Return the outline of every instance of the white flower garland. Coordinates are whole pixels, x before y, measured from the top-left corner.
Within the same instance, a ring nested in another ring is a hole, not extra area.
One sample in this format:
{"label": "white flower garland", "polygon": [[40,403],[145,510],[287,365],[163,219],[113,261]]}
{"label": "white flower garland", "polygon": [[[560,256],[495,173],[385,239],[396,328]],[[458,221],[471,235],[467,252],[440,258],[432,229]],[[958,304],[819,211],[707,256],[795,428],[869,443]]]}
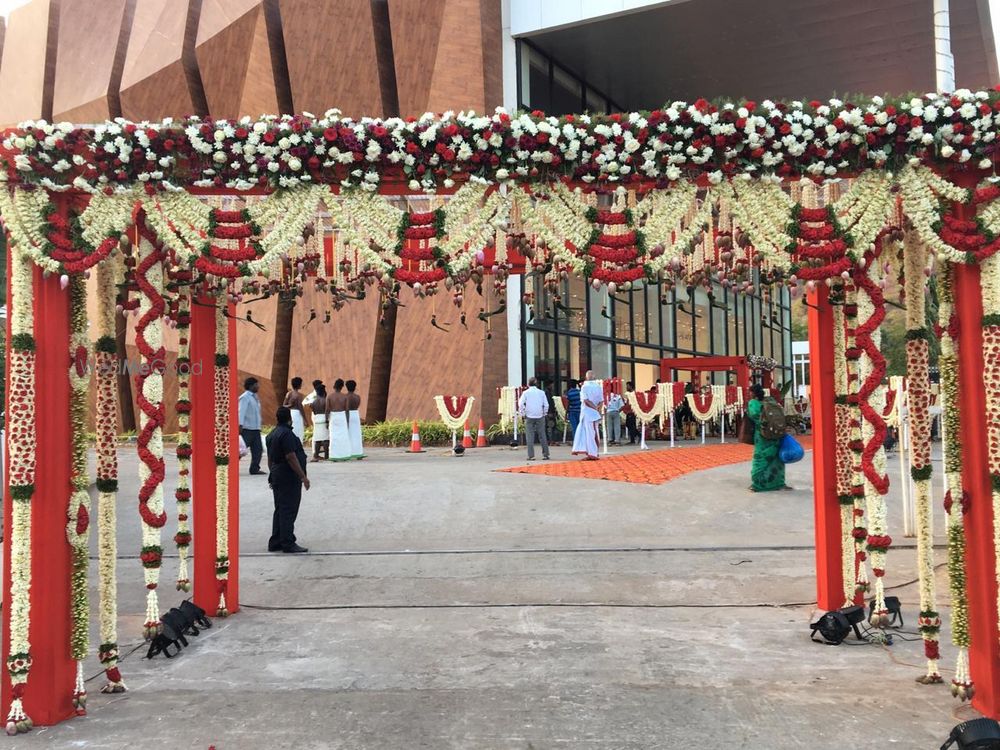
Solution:
{"label": "white flower garland", "polygon": [[[663,244],[665,251],[659,256],[648,261],[647,266],[652,273],[660,273],[670,263],[685,257],[691,248],[698,234],[706,229],[711,221],[714,198],[712,192],[707,190],[699,205],[696,196],[696,190],[685,191],[680,190],[673,200],[669,200],[671,194],[680,188],[680,185],[670,190],[665,198],[653,198],[654,206],[650,212],[643,230],[648,243]],[[646,197],[643,202],[649,201],[651,197]],[[656,191],[656,195],[665,191]]]}
{"label": "white flower garland", "polygon": [[893,183],[889,175],[880,171],[865,171],[852,181],[850,188],[833,205],[834,211],[842,228],[852,236],[851,248],[859,257],[865,252],[874,248],[875,240],[890,219],[895,206],[895,197],[892,191]]}
{"label": "white flower garland", "polygon": [[850,408],[847,403],[848,385],[846,351],[846,335],[844,310],[842,305],[832,306],[834,340],[833,369],[834,373],[835,415],[837,496],[841,512],[841,551],[842,577],[845,607],[853,603],[855,592],[855,569],[856,553],[853,535],[853,500],[850,483],[851,475],[850,468],[852,460],[849,444],[850,440]]}
{"label": "white flower garland", "polygon": [[448,397],[437,394],[434,399],[440,418],[447,428],[454,432],[463,428],[470,417],[475,398],[471,396],[467,399],[463,410],[457,417],[453,417],[446,404],[445,399],[450,397],[453,407],[457,406],[457,397],[452,396]]}
{"label": "white flower garland", "polygon": [[498,416],[501,429],[505,431],[509,430],[517,416],[517,387],[513,386],[503,386],[500,390],[500,395],[498,401]]}
{"label": "white flower garland", "polygon": [[14,187],[12,195],[8,190],[5,176],[0,182],[0,213],[10,237],[11,244],[16,245],[25,256],[42,269],[51,273],[57,273],[61,270],[59,262],[49,257],[44,251],[47,241],[45,234],[45,212],[49,203],[48,194],[43,190]]}
{"label": "white flower garland", "polygon": [[185,408],[177,408],[178,430],[180,434],[177,453],[178,475],[176,491],[178,528],[175,538],[178,554],[177,590],[187,592],[191,591],[191,583],[188,569],[188,557],[191,539],[190,513],[191,501],[190,474],[191,460],[190,423],[190,381],[191,377],[190,354],[190,314],[191,296],[188,288],[184,286],[179,293],[178,310],[178,324],[179,338],[177,356],[178,405],[184,404]]}
{"label": "white flower garland", "polygon": [[729,191],[727,196],[735,224],[747,232],[756,251],[766,260],[777,268],[788,269],[791,264],[791,256],[787,249],[795,244],[787,229],[792,221],[792,210],[795,205],[780,183],[774,181],[737,179],[727,183]]}
{"label": "white flower garland", "polygon": [[966,263],[966,254],[943,241],[934,227],[942,219],[938,197],[955,202],[967,202],[969,198],[969,191],[954,185],[925,166],[908,166],[902,170],[897,179],[897,183],[901,189],[903,209],[921,240],[927,247],[938,255],[939,260]]}
{"label": "white flower garland", "polygon": [[643,424],[648,424],[664,414],[663,399],[659,392],[654,399],[652,407],[648,410],[645,410],[640,406],[635,391],[627,391],[625,395],[627,402],[632,409],[638,421]]}
{"label": "white flower garland", "polygon": [[216,310],[216,365],[214,369],[216,490],[216,576],[219,588],[219,599],[216,615],[224,618],[229,615],[226,600],[229,566],[229,506],[228,497],[229,493],[230,421],[230,375],[228,318],[224,313],[224,299]]}
{"label": "white flower garland", "polygon": [[[12,503],[12,523],[9,531],[11,551],[9,605],[10,641],[6,664],[13,687],[12,699],[5,732],[12,734],[29,731],[33,723],[23,710],[23,701],[32,661],[30,650],[30,598],[32,557],[31,552],[31,502],[34,491],[36,448],[35,429],[35,365],[33,315],[33,269],[31,257],[11,232],[9,249],[12,266],[12,299],[7,301],[12,308],[7,420],[9,459],[8,478]],[[0,189],[0,195],[7,196],[6,189]]]}
{"label": "white flower garland", "polygon": [[700,409],[696,398],[696,394],[687,394],[686,399],[694,417],[698,421],[704,423],[715,419],[722,413],[725,399],[719,398],[719,394],[715,390],[716,386],[712,386],[712,391],[709,395],[711,399],[705,410]]}

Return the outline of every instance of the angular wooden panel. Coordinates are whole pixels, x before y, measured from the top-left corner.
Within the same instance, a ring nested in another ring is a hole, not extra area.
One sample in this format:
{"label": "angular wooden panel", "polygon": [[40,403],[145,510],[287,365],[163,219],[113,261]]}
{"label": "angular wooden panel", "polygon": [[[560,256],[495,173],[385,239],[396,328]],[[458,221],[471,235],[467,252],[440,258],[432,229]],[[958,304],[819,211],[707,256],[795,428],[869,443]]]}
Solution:
{"label": "angular wooden panel", "polygon": [[190,114],[196,109],[189,90],[182,58],[189,0],[141,0],[137,5],[121,83],[121,104],[123,116],[132,119],[159,119],[169,116],[181,116]]}
{"label": "angular wooden panel", "polygon": [[97,4],[89,0],[60,0],[60,19],[53,104],[53,119],[84,123],[100,122],[115,116],[108,95],[112,79],[119,35],[127,6],[127,0],[104,0]]}
{"label": "angular wooden panel", "polygon": [[43,116],[45,69],[50,18],[50,6],[54,0],[35,0],[12,11],[8,19],[2,61],[0,65],[0,125],[10,126],[27,119],[36,119]]}
{"label": "angular wooden panel", "polygon": [[[467,329],[460,325],[460,310],[452,304],[450,296],[446,292],[433,299],[417,299],[407,287],[400,295],[406,306],[398,311],[393,367],[387,414],[389,418],[418,419],[437,419],[437,411],[432,399],[436,395],[473,395],[480,401],[483,368],[484,326],[476,316],[482,304],[481,298],[473,292],[466,296]],[[431,326],[431,316],[436,315],[437,324],[449,329],[445,332]],[[474,408],[473,417],[477,424],[481,403]],[[496,322],[497,328],[506,323]]]}
{"label": "angular wooden panel", "polygon": [[257,116],[278,111],[278,104],[274,85],[263,4],[262,0],[203,0],[195,51],[210,114],[214,117],[238,118],[243,115]]}
{"label": "angular wooden panel", "polygon": [[318,115],[330,108],[340,108],[345,114],[356,116],[381,114],[382,108],[377,76],[374,37],[369,0],[340,0],[334,3],[311,0],[279,0],[294,108],[299,112],[308,111]]}

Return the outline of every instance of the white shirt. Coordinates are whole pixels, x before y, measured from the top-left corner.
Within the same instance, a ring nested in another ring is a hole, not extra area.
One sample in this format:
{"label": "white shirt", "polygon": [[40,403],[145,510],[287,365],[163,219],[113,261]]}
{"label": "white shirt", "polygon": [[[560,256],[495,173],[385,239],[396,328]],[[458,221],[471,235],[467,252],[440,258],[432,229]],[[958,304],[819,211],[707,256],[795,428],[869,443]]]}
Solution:
{"label": "white shirt", "polygon": [[608,412],[619,412],[624,406],[624,401],[620,394],[612,393],[608,399],[607,408]]}
{"label": "white shirt", "polygon": [[521,414],[527,418],[541,418],[547,415],[548,407],[548,399],[545,393],[534,385],[525,390],[522,394],[519,401],[519,410]]}
{"label": "white shirt", "polygon": [[601,416],[599,411],[586,405],[585,401],[589,401],[599,407],[604,403],[604,396],[602,384],[595,380],[585,382],[581,389],[581,401],[582,407],[581,414],[581,418],[587,421],[601,420]]}

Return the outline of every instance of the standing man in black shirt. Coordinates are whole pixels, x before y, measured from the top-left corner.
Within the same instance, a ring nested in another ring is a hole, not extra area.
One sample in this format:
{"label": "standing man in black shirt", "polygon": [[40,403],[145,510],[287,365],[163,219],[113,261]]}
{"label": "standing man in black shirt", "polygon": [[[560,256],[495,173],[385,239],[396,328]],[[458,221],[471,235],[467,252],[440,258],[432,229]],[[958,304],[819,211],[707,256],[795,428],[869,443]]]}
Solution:
{"label": "standing man in black shirt", "polygon": [[268,481],[274,495],[274,510],[271,535],[267,549],[272,552],[297,553],[308,552],[307,548],[297,545],[294,530],[294,526],[301,500],[302,488],[309,489],[310,483],[306,473],[306,456],[301,441],[293,432],[291,410],[283,405],[276,410],[277,427],[267,436],[266,442],[269,473]]}

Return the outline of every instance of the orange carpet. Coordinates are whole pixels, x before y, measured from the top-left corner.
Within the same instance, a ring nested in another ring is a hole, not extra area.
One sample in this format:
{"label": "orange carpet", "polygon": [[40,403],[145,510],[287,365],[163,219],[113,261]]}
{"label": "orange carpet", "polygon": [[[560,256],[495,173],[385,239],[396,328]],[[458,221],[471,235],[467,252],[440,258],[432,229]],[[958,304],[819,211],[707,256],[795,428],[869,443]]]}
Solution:
{"label": "orange carpet", "polygon": [[[506,472],[651,484],[661,484],[688,473],[725,465],[750,461],[753,453],[753,446],[733,442],[724,444],[691,445],[669,449],[630,452],[623,455],[604,457],[596,461],[577,459],[565,462],[553,463],[539,462],[529,466],[521,466],[498,470]],[[812,447],[811,435],[796,437],[806,450]]]}

